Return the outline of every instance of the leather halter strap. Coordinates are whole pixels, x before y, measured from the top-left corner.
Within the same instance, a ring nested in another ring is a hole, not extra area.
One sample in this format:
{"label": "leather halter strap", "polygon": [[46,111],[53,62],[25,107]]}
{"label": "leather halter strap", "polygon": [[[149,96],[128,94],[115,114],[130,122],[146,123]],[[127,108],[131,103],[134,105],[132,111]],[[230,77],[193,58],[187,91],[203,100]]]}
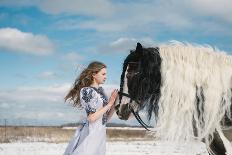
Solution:
{"label": "leather halter strap", "polygon": [[[125,96],[129,98],[130,98],[130,102],[128,103],[129,107],[129,110],[132,112],[136,119],[146,130],[150,131],[152,131],[148,129],[149,126],[145,123],[144,122],[141,118],[138,112],[135,112],[132,106],[131,105],[131,104],[133,100],[138,104],[140,103],[136,100],[132,99],[132,97],[128,94],[120,91],[118,92],[119,96]],[[120,106],[121,102],[121,100],[119,103]]]}

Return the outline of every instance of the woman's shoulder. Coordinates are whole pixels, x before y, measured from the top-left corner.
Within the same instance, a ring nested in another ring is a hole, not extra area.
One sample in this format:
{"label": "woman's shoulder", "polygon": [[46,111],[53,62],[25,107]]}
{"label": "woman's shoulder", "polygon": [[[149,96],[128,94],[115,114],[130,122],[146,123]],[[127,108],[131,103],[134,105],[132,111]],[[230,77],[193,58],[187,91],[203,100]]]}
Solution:
{"label": "woman's shoulder", "polygon": [[85,87],[81,88],[80,92],[81,90],[81,92],[84,91],[93,91],[94,89],[95,92],[104,91],[103,87],[99,86],[101,87],[97,88],[89,86],[90,87]]}
{"label": "woman's shoulder", "polygon": [[94,93],[94,89],[91,87],[85,87],[81,88],[80,92],[83,94],[84,93],[89,93],[93,94]]}
{"label": "woman's shoulder", "polygon": [[97,88],[89,86],[90,87],[85,87],[81,88],[80,92],[82,96],[83,95],[88,95],[86,94],[94,96],[104,95],[102,94],[106,95],[105,94],[103,87],[99,87]]}
{"label": "woman's shoulder", "polygon": [[80,92],[82,95],[85,94],[90,94],[94,96],[96,96],[99,92],[99,90],[97,88],[89,86],[90,87],[85,87],[81,88]]}
{"label": "woman's shoulder", "polygon": [[83,100],[87,103],[90,102],[91,99],[96,98],[96,94],[93,88],[91,87],[83,87],[82,89],[81,87],[80,94],[81,100]]}

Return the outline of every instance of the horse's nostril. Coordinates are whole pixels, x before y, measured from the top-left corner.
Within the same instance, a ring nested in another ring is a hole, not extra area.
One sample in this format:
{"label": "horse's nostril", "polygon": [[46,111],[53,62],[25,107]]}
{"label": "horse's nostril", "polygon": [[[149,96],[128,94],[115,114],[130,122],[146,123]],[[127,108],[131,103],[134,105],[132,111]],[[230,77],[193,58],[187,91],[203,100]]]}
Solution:
{"label": "horse's nostril", "polygon": [[119,115],[119,111],[116,111],[116,114]]}

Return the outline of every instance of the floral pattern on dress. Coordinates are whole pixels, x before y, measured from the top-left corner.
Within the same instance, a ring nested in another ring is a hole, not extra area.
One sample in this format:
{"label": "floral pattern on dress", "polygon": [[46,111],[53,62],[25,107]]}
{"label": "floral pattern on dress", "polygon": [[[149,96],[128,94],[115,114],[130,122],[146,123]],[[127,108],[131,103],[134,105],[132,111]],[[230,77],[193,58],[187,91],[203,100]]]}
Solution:
{"label": "floral pattern on dress", "polygon": [[83,88],[82,94],[82,98],[87,104],[85,107],[85,108],[87,115],[91,114],[96,112],[96,108],[92,107],[89,103],[93,97],[93,90],[91,89],[90,88],[88,92],[86,87],[84,90]]}
{"label": "floral pattern on dress", "polygon": [[86,103],[90,102],[90,101],[93,97],[92,92],[93,94],[93,90],[91,88],[88,93],[87,89],[83,89],[82,94],[82,98]]}

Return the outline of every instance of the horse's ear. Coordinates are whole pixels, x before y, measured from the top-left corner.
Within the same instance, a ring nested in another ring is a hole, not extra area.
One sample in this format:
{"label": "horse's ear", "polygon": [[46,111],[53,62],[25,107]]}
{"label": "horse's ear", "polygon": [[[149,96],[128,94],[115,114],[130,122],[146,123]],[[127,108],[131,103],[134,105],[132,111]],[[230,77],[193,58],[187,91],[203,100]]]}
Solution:
{"label": "horse's ear", "polygon": [[142,53],[142,46],[138,41],[136,48],[136,52],[140,52],[141,51]]}

